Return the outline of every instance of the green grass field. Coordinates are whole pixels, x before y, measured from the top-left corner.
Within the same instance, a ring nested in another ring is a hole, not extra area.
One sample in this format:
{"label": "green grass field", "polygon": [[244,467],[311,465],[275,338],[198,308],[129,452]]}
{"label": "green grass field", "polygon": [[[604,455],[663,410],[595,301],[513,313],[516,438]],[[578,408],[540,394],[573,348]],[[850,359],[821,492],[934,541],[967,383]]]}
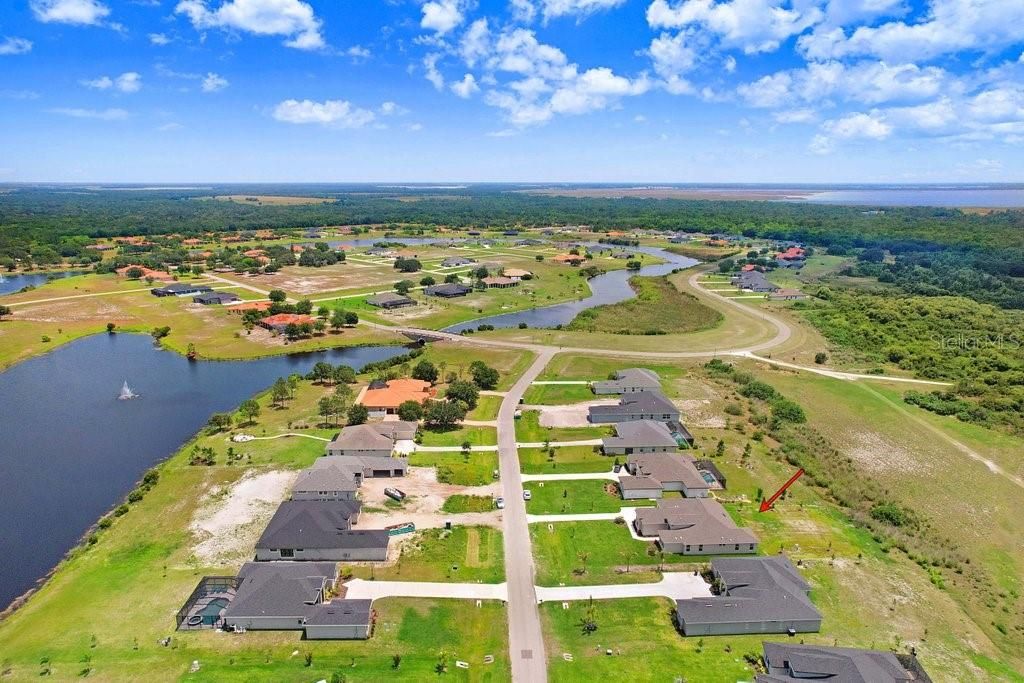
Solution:
{"label": "green grass field", "polygon": [[466,513],[487,512],[494,509],[494,502],[493,498],[486,496],[464,495],[459,494],[447,497],[442,507],[442,511],[455,514],[462,513]]}
{"label": "green grass field", "polygon": [[486,396],[479,396],[477,406],[467,414],[467,419],[476,420],[496,420],[499,411],[502,399],[498,396]]}
{"label": "green grass field", "polygon": [[613,333],[627,335],[660,335],[672,333],[687,333],[715,327],[723,321],[723,315],[703,303],[694,295],[678,290],[667,277],[632,277],[629,284],[637,294],[635,298],[618,303],[599,306],[580,312],[566,328],[570,330]]}
{"label": "green grass field", "polygon": [[547,441],[553,442],[596,439],[611,433],[611,428],[602,426],[561,428],[554,428],[542,427],[539,422],[540,412],[527,410],[522,412],[521,417],[516,420],[516,438],[519,443],[541,443]]}
{"label": "green grass field", "polygon": [[462,446],[466,441],[475,446],[495,445],[497,441],[497,430],[493,427],[469,426],[463,426],[445,431],[441,431],[422,428],[419,433],[423,446]]}
{"label": "green grass field", "polygon": [[646,506],[655,504],[654,500],[637,500],[623,501],[614,482],[606,480],[569,480],[565,481],[530,482],[524,483],[524,489],[531,491],[532,499],[525,504],[528,514],[571,514],[617,512],[624,506]]}
{"label": "green grass field", "polygon": [[588,385],[571,384],[569,385],[533,385],[529,387],[524,395],[524,403],[528,405],[562,405],[594,400],[595,396]]}
{"label": "green grass field", "polygon": [[553,448],[553,455],[543,448],[518,448],[518,454],[521,470],[525,474],[579,473],[600,472],[606,472],[611,470],[614,463],[614,458],[602,455],[599,447],[589,446],[567,446]]}
{"label": "green grass field", "polygon": [[417,532],[414,537],[406,541],[398,560],[394,565],[384,566],[357,565],[351,567],[352,574],[358,577],[400,581],[467,582],[496,583],[504,582],[504,566],[502,536],[499,530],[481,526],[455,526],[452,530],[428,529]]}
{"label": "green grass field", "polygon": [[420,451],[412,453],[409,457],[409,464],[413,466],[436,467],[438,471],[438,479],[443,482],[460,485],[471,486],[483,485],[493,481],[492,473],[498,468],[498,458],[496,452],[474,452],[467,454],[459,452],[425,452]]}

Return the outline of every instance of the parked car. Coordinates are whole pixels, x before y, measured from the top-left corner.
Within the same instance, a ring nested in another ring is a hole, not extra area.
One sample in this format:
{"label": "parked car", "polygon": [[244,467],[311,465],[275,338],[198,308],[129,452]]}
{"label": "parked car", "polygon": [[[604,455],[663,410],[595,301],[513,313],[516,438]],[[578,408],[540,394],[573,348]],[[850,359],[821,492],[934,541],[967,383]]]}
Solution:
{"label": "parked car", "polygon": [[530,490],[526,489],[524,489],[523,494],[523,499],[527,501],[531,500],[532,496],[532,494]]}
{"label": "parked car", "polygon": [[505,502],[503,497],[498,497],[495,502],[497,510],[498,509],[504,509],[505,506]]}
{"label": "parked car", "polygon": [[384,494],[394,500],[399,502],[403,501],[406,496],[404,492],[396,488],[390,487],[384,488]]}

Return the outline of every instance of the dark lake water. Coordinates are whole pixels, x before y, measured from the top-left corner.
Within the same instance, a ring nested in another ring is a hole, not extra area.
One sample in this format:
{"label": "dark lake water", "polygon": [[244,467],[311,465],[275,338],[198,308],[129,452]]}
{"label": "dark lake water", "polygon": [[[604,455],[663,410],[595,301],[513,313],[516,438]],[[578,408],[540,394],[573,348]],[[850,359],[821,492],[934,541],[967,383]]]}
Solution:
{"label": "dark lake water", "polygon": [[[0,610],[49,571],[92,524],[127,494],[148,468],[164,460],[206,423],[212,413],[229,410],[246,398],[269,386],[277,377],[306,372],[319,360],[356,367],[406,352],[402,347],[367,347],[235,362],[189,362],[183,356],[155,348],[148,336],[120,334],[87,337],[0,372],[0,539]],[[116,400],[125,379],[142,398],[129,401]]]}
{"label": "dark lake water", "polygon": [[665,275],[678,268],[686,268],[699,263],[696,259],[676,255],[659,248],[647,247],[629,247],[629,252],[641,252],[664,259],[665,263],[643,267],[638,273],[625,270],[612,271],[588,280],[592,295],[584,299],[512,313],[491,316],[450,326],[444,331],[458,333],[485,324],[492,325],[496,328],[506,328],[515,327],[524,322],[531,328],[548,328],[567,324],[581,311],[599,305],[618,303],[632,298],[636,295],[627,283],[633,275],[654,276]]}
{"label": "dark lake water", "polygon": [[79,271],[68,271],[64,272],[44,273],[5,274],[0,274],[0,295],[8,294],[16,292],[29,285],[38,287],[53,279],[61,279],[81,274]]}

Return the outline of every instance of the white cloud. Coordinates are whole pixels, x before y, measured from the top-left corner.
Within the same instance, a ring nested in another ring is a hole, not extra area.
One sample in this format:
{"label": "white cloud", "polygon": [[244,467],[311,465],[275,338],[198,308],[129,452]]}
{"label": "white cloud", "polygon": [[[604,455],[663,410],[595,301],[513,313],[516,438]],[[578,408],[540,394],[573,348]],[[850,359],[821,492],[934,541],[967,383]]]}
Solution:
{"label": "white cloud", "polygon": [[638,114],[634,116],[633,121],[637,123],[644,123],[647,121],[647,117],[641,114]]}
{"label": "white cloud", "polygon": [[696,63],[698,55],[697,50],[691,43],[692,34],[685,32],[679,32],[674,35],[664,32],[657,37],[653,39],[646,53],[652,60],[655,72],[663,79],[666,90],[673,94],[688,94],[693,92],[693,87],[682,75],[692,70]]}
{"label": "white cloud", "polygon": [[646,12],[647,21],[652,28],[659,29],[700,26],[719,37],[723,46],[740,48],[749,54],[776,50],[782,41],[799,34],[822,19],[824,13],[812,3],[792,3],[800,9],[787,7],[790,3],[779,0],[726,0],[720,3],[709,0],[684,0],[673,5],[666,0],[653,0]]}
{"label": "white cloud", "polygon": [[360,45],[353,45],[346,50],[345,54],[355,60],[361,60],[368,59],[372,54],[369,49]]}
{"label": "white cloud", "polygon": [[213,72],[208,72],[202,80],[201,89],[203,92],[210,93],[217,92],[224,89],[229,86],[229,81],[225,78]]}
{"label": "white cloud", "polygon": [[627,0],[541,0],[541,8],[545,20],[566,16],[584,17],[588,15],[622,5]]}
{"label": "white cloud", "polygon": [[813,152],[820,154],[826,154],[833,151],[838,140],[882,140],[890,136],[894,128],[884,120],[884,116],[878,112],[866,113],[858,112],[824,122],[821,127],[822,132],[813,138],[810,147]]}
{"label": "white cloud", "polygon": [[422,18],[420,24],[422,28],[435,31],[437,35],[445,35],[461,24],[464,19],[464,3],[460,0],[431,0],[422,5]]}
{"label": "white cloud", "polygon": [[459,98],[467,99],[480,90],[474,76],[467,72],[462,79],[451,84],[451,89]]}
{"label": "white cloud", "polygon": [[327,100],[323,102],[289,99],[278,104],[273,111],[273,117],[278,121],[295,124],[319,124],[327,127],[351,129],[360,128],[374,121],[376,115],[371,111],[355,107],[350,102],[342,100]]}
{"label": "white cloud", "polygon": [[142,76],[136,72],[126,72],[114,78],[105,75],[94,79],[87,79],[79,81],[80,84],[86,87],[99,90],[106,90],[115,89],[124,93],[131,93],[138,92],[142,86]]}
{"label": "white cloud", "polygon": [[16,55],[28,53],[32,49],[33,45],[32,41],[18,37],[5,37],[0,43],[0,55]]}
{"label": "white cloud", "polygon": [[810,109],[795,109],[791,110],[786,110],[773,113],[773,117],[777,122],[785,124],[794,123],[809,123],[817,120],[817,115],[815,111]]}
{"label": "white cloud", "polygon": [[723,60],[722,67],[727,73],[731,73],[735,72],[737,65],[737,61],[734,56],[729,55]]}
{"label": "white cloud", "polygon": [[416,122],[405,125],[406,129],[412,132],[417,132],[423,129],[423,124]]}
{"label": "white cloud", "polygon": [[383,116],[403,116],[409,113],[408,109],[392,101],[384,101],[378,109],[379,113]]}
{"label": "white cloud", "polygon": [[536,8],[531,0],[510,0],[510,9],[513,19],[520,22],[529,24],[534,20],[536,13]]}
{"label": "white cloud", "polygon": [[472,67],[476,65],[477,61],[486,56],[491,51],[491,38],[487,19],[483,18],[474,21],[464,35],[459,45],[459,53],[467,66]]}
{"label": "white cloud", "polygon": [[438,53],[430,53],[423,58],[423,64],[426,79],[432,83],[437,90],[443,90],[445,83],[442,75],[437,68],[437,63],[442,55]]}
{"label": "white cloud", "polygon": [[129,115],[127,111],[117,108],[111,108],[100,110],[96,110],[80,108],[53,108],[47,112],[75,118],[94,119],[108,121],[116,121],[128,119]]}
{"label": "white cloud", "polygon": [[99,25],[110,13],[110,8],[98,0],[30,0],[30,7],[37,20],[46,23],[64,23],[76,25]]}
{"label": "white cloud", "polygon": [[172,41],[166,34],[162,33],[148,33],[148,38],[151,44],[159,46],[163,46],[167,45]]}
{"label": "white cloud", "polygon": [[849,34],[839,28],[802,37],[799,42],[800,49],[810,58],[818,59],[835,58],[859,55],[870,55],[893,61],[927,60],[946,54],[969,50],[993,52],[1021,42],[1021,27],[1024,23],[1024,4],[1018,0],[931,0],[927,11],[920,22],[891,21],[877,26],[859,26]]}
{"label": "white cloud", "polygon": [[311,5],[301,0],[227,0],[212,12],[207,6],[207,0],[180,0],[175,9],[175,13],[186,15],[196,29],[217,28],[247,32],[259,35],[270,35],[287,36],[284,46],[305,50],[314,50],[324,48],[325,44],[322,34],[322,22],[317,18]]}

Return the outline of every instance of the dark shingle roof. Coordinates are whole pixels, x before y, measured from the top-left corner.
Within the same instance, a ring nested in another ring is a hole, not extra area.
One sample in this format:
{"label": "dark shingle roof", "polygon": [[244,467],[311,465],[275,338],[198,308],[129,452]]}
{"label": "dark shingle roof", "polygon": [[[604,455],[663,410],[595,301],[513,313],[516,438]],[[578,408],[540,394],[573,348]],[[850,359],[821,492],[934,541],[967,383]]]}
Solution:
{"label": "dark shingle roof", "polygon": [[226,609],[225,616],[238,618],[251,617],[287,617],[304,618],[313,610],[313,606],[320,600],[323,586],[333,583],[337,577],[337,564],[328,562],[250,562],[243,565],[238,575],[240,582],[235,596]]}
{"label": "dark shingle roof", "polygon": [[369,625],[372,600],[365,599],[335,599],[320,606],[312,612],[306,621],[307,625]]}
{"label": "dark shingle roof", "polygon": [[363,547],[346,545],[345,534],[350,528],[350,518],[357,514],[361,506],[359,501],[285,501],[279,507],[255,547],[272,549],[287,548],[328,548]]}
{"label": "dark shingle roof", "polygon": [[616,437],[604,437],[603,442],[604,447],[638,448],[647,447],[662,447],[677,448],[678,444],[664,423],[651,420],[639,420],[629,422],[615,423]]}
{"label": "dark shingle roof", "polygon": [[679,411],[672,402],[659,392],[655,391],[644,390],[638,392],[626,394],[622,396],[618,405],[598,405],[589,407],[589,411],[592,416],[629,414],[673,414],[678,415]]}
{"label": "dark shingle roof", "polygon": [[793,683],[809,679],[824,680],[830,683],[894,683],[917,680],[917,676],[908,670],[893,653],[871,650],[765,642],[763,646],[767,672],[757,676],[757,683]]}

